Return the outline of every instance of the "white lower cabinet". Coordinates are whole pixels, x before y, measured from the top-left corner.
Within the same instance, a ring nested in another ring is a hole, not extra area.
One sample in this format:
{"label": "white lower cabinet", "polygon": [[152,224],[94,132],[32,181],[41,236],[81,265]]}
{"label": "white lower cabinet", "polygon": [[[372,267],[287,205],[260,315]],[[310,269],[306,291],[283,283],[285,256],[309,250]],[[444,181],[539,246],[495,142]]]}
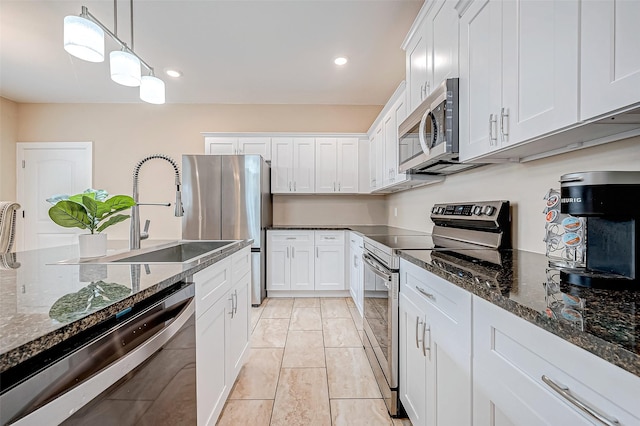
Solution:
{"label": "white lower cabinet", "polygon": [[354,232],[349,232],[349,251],[347,259],[347,263],[349,271],[349,288],[351,296],[354,302],[361,315],[363,315],[364,293],[364,265],[362,259],[364,249],[363,246],[363,237]]}
{"label": "white lower cabinet", "polygon": [[280,293],[302,291],[345,291],[345,252],[344,231],[297,231],[268,231],[267,236],[268,245],[267,252],[267,289],[272,295]]}
{"label": "white lower cabinet", "polygon": [[400,314],[400,378],[400,398],[414,426],[422,425],[457,426],[471,425],[472,418],[471,331],[471,294],[435,275],[402,259],[400,267],[401,284],[399,304]]}
{"label": "white lower cabinet", "polygon": [[244,265],[243,258],[250,254],[249,246],[203,270],[194,274],[196,306],[196,380],[197,402],[197,425],[212,425],[216,423],[236,378],[248,353],[250,332],[250,293],[251,269],[243,266],[239,273],[234,274],[233,265]]}
{"label": "white lower cabinet", "polygon": [[[473,395],[474,407],[473,414],[475,425],[582,425],[603,424],[640,425],[640,407],[638,403],[640,392],[640,379],[632,374],[474,295],[473,300],[474,357],[473,364],[474,378]],[[598,415],[603,421],[595,420]]]}

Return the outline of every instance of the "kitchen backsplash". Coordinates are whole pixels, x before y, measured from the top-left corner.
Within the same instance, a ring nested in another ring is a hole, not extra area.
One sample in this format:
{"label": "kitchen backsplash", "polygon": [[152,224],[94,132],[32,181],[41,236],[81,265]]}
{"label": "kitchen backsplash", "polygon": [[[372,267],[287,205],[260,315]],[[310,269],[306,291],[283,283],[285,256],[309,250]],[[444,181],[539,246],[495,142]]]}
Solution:
{"label": "kitchen backsplash", "polygon": [[[448,176],[445,182],[387,196],[388,225],[419,230],[430,230],[433,225],[429,218],[429,211],[435,202],[472,201],[495,199],[510,200],[512,207],[513,245],[517,249],[545,253],[544,238],[544,196],[550,188],[560,188],[559,180],[561,175],[572,172],[599,170],[640,170],[640,136],[625,140],[526,163],[505,163],[488,165],[470,171]],[[397,208],[397,218],[393,213]]]}

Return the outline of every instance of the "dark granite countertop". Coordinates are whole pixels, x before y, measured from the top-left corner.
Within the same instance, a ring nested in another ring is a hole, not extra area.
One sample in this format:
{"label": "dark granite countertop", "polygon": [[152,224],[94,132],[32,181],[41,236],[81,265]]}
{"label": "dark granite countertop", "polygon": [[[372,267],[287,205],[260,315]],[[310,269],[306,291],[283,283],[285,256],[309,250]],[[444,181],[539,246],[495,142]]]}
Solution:
{"label": "dark granite countertop", "polygon": [[[220,251],[198,258],[188,263],[137,265],[123,263],[117,264],[74,264],[64,265],[55,263],[63,260],[77,258],[77,246],[66,246],[0,255],[0,373],[111,317],[117,313],[151,296],[251,244],[251,239],[236,243]],[[73,302],[76,294],[81,298],[89,295],[91,302],[83,309],[64,307],[78,304]]]}
{"label": "dark granite countertop", "polygon": [[429,233],[390,226],[382,225],[274,225],[266,229],[276,231],[299,230],[347,230],[356,232],[364,236],[387,235],[426,235]]}
{"label": "dark granite countertop", "polygon": [[546,255],[518,250],[502,250],[502,266],[482,262],[452,253],[423,250],[402,250],[399,255],[404,259],[544,329],[640,377],[640,292],[583,288],[561,283],[559,277],[559,269],[550,267]]}

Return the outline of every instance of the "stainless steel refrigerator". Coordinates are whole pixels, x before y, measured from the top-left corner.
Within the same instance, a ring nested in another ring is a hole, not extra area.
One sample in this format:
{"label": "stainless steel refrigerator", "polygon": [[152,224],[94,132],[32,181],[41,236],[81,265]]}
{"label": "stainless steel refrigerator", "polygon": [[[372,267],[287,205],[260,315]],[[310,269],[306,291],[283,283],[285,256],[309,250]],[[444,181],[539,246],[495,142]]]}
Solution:
{"label": "stainless steel refrigerator", "polygon": [[272,200],[270,190],[270,167],[260,155],[183,155],[182,165],[183,179],[182,193],[184,208],[184,214],[182,222],[182,238],[189,240],[228,240],[253,239],[252,252],[252,305],[258,306],[266,296],[266,228],[272,225]]}

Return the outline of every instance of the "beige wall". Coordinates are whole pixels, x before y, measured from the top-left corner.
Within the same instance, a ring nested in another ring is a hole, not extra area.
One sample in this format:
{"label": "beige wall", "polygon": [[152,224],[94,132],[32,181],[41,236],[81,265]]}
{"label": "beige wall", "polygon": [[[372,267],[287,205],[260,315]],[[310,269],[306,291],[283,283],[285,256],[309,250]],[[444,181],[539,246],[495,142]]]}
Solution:
{"label": "beige wall", "polygon": [[[17,140],[21,142],[50,142],[93,141],[94,149],[93,187],[107,190],[110,194],[131,194],[132,179],[131,174],[136,162],[150,154],[159,153],[167,154],[180,162],[182,154],[204,153],[203,132],[366,132],[382,106],[280,105],[211,105],[175,104],[158,106],[145,104],[18,104],[18,125]],[[141,171],[140,202],[170,201],[174,200],[172,170],[168,163],[157,160],[145,164]],[[172,216],[172,210],[165,207],[142,206],[141,219],[151,218],[150,235],[155,238],[180,238],[180,219]],[[308,216],[320,219],[316,202],[303,202],[298,208],[285,197],[281,200],[276,197],[274,216],[278,222],[305,223]],[[358,211],[369,215],[379,223],[387,220],[383,201],[377,200],[370,214],[366,206],[358,206]],[[353,209],[332,210],[331,223],[352,222]],[[128,221],[109,229],[109,239],[128,239]],[[338,197],[323,197],[324,202],[344,204]],[[7,185],[15,188],[15,170],[13,180]]]}
{"label": "beige wall", "polygon": [[[527,163],[494,164],[447,177],[445,182],[388,196],[387,203],[390,225],[419,230],[430,230],[433,225],[429,218],[430,209],[435,202],[474,201],[501,199],[509,200],[513,204],[512,221],[514,237],[513,246],[527,251],[544,252],[543,233],[544,228],[543,201],[542,197],[551,188],[558,188],[560,175],[572,172],[596,170],[631,170],[640,171],[640,137],[629,139]],[[393,215],[396,208],[398,212],[397,218]]]}
{"label": "beige wall", "polygon": [[18,104],[7,99],[0,97],[0,200],[7,201],[15,201],[16,153],[16,144],[18,132]]}
{"label": "beige wall", "polygon": [[384,196],[369,196],[365,195],[353,196],[332,196],[316,195],[301,196],[273,195],[274,212],[273,223],[277,225],[336,225],[359,224],[385,224],[387,220],[386,200]]}

